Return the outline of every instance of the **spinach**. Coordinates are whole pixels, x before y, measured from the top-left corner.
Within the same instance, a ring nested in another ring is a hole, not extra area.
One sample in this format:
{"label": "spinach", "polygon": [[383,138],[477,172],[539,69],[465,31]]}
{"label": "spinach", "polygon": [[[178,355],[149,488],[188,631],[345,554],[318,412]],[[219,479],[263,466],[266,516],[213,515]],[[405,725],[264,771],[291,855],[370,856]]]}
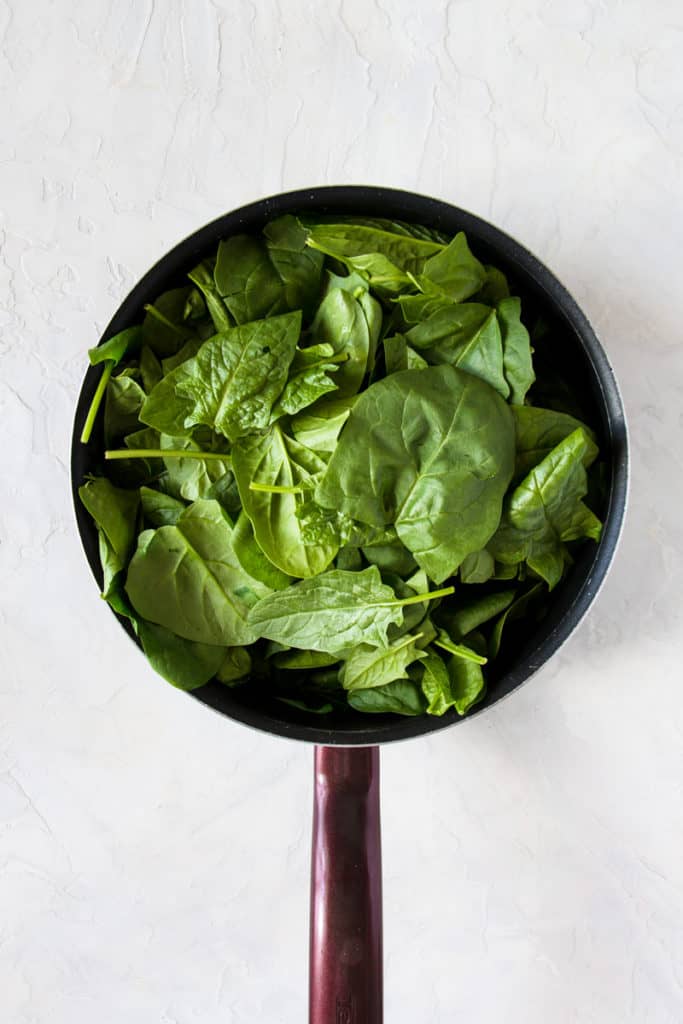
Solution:
{"label": "spinach", "polygon": [[408,678],[407,671],[408,666],[426,655],[416,647],[417,637],[408,635],[385,647],[373,647],[362,644],[356,647],[345,661],[340,674],[340,680],[345,690],[354,691],[385,685],[399,679]]}
{"label": "spinach", "polygon": [[138,622],[138,632],[145,654],[153,668],[164,678],[173,685],[184,690],[192,690],[206,684],[219,670],[225,658],[225,647],[193,642],[183,638],[160,625],[141,619]]}
{"label": "spinach", "polygon": [[583,463],[586,469],[594,462],[598,454],[598,449],[592,433],[576,418],[565,413],[531,406],[517,406],[512,409],[515,422],[516,443],[515,462],[515,479],[520,479],[524,477],[549,454],[552,449],[577,429],[583,428],[587,439],[586,451],[583,457]]}
{"label": "spinach", "polygon": [[395,374],[371,386],[357,400],[316,493],[316,501],[372,525],[394,524],[399,537],[434,582],[440,583],[457,570],[464,557],[486,545],[499,523],[503,496],[512,475],[515,439],[509,409],[494,391],[477,378],[445,365]]}
{"label": "spinach", "polygon": [[460,231],[442,251],[430,257],[425,263],[423,272],[418,281],[422,291],[436,292],[455,302],[461,302],[469,298],[482,288],[486,280],[486,269],[471,253],[464,233]]}
{"label": "spinach", "polygon": [[247,436],[236,443],[232,453],[233,467],[243,508],[252,523],[257,542],[268,559],[283,572],[294,577],[312,577],[324,571],[336,555],[339,545],[333,539],[310,545],[306,543],[301,523],[296,514],[302,491],[312,487],[325,468],[325,463],[315,452],[284,434],[280,426],[276,423],[266,434]]}
{"label": "spinach", "polygon": [[152,526],[157,527],[167,525],[175,525],[186,507],[185,503],[167,494],[143,485],[140,489],[140,500],[144,518]]}
{"label": "spinach", "polygon": [[196,325],[186,318],[186,313],[190,296],[194,289],[186,286],[167,291],[158,297],[154,303],[145,305],[145,315],[141,328],[141,341],[157,358],[162,359],[174,355],[188,340],[196,335]]}
{"label": "spinach", "polygon": [[380,228],[351,224],[320,224],[309,226],[308,244],[321,252],[349,263],[353,269],[358,269],[357,259],[377,255],[384,257],[387,264],[392,264],[401,271],[418,274],[423,271],[426,261],[431,257],[443,251],[444,246],[437,242],[416,238],[406,234]]}
{"label": "spinach", "polygon": [[411,681],[398,680],[380,687],[369,689],[351,691],[348,695],[348,704],[357,711],[368,713],[393,713],[408,716],[417,716],[426,712],[426,703],[417,685]]}
{"label": "spinach", "polygon": [[504,374],[510,389],[511,403],[517,406],[522,406],[528,391],[535,379],[529,335],[520,318],[521,302],[516,296],[502,299],[497,308],[497,319],[500,325],[502,336]]}
{"label": "spinach", "polygon": [[264,637],[290,646],[336,654],[362,643],[375,647],[386,645],[388,626],[401,624],[404,606],[451,592],[451,588],[430,594],[398,599],[391,588],[382,583],[378,568],[371,566],[360,572],[329,570],[312,579],[306,579],[259,601],[249,613],[249,623]]}
{"label": "spinach", "polygon": [[99,346],[90,350],[88,354],[90,363],[94,366],[104,363],[104,368],[91,402],[84,424],[81,435],[81,443],[88,443],[92,433],[93,426],[113,370],[128,354],[136,349],[140,345],[141,331],[139,325],[123,330]]}
{"label": "spinach", "polygon": [[307,232],[298,219],[291,215],[286,215],[271,222],[263,229],[270,258],[282,282],[284,302],[287,309],[293,310],[300,309],[308,320],[314,310],[320,290],[324,259],[323,255],[306,246]]}
{"label": "spinach", "polygon": [[126,591],[134,609],[143,618],[163,626],[182,637],[201,643],[228,646],[251,644],[259,635],[248,623],[249,608],[268,592],[267,587],[249,575],[243,568],[234,552],[232,527],[218,503],[211,500],[198,500],[188,507],[174,524],[143,532],[138,539],[138,546],[128,568]]}
{"label": "spinach", "polygon": [[358,300],[349,293],[340,289],[333,289],[326,296],[321,303],[311,326],[311,334],[318,344],[325,344],[330,347],[335,357],[339,357],[340,363],[334,380],[339,398],[356,394],[360,387],[368,367],[371,345],[371,333],[365,313]]}
{"label": "spinach", "polygon": [[90,479],[78,489],[80,500],[95,522],[98,529],[101,544],[100,551],[104,548],[106,562],[103,558],[104,582],[104,592],[106,596],[115,575],[126,566],[136,538],[136,523],[140,499],[137,491],[131,491],[115,487],[107,478]]}
{"label": "spinach", "polygon": [[189,279],[194,282],[203,295],[215,330],[220,333],[228,330],[234,326],[235,320],[231,314],[215,282],[213,264],[207,261],[203,261],[188,274]]}
{"label": "spinach", "polygon": [[475,703],[482,698],[484,691],[484,679],[481,666],[473,661],[452,656],[446,665],[440,656],[430,652],[422,664],[421,688],[427,701],[427,713],[440,716],[446,713],[450,708],[454,708],[461,715],[465,715]]}
{"label": "spinach", "polygon": [[215,286],[237,324],[243,324],[284,311],[283,290],[282,282],[270,258],[265,241],[246,235],[238,235],[223,241],[219,244],[214,273]]}
{"label": "spinach", "polygon": [[500,525],[488,546],[495,558],[505,564],[516,564],[523,561],[553,588],[559,582],[568,558],[565,542],[586,537],[598,541],[602,524],[582,500],[587,491],[587,478],[584,462],[589,455],[593,442],[582,428],[578,428],[556,446],[513,491],[507,499]]}
{"label": "spinach", "polygon": [[291,428],[293,435],[297,441],[318,452],[334,452],[339,434],[350,413],[352,407],[356,400],[356,395],[343,398],[334,398],[320,404],[316,409],[303,411],[294,417],[291,422]]}
{"label": "spinach", "polygon": [[528,334],[525,308],[500,269],[481,263],[461,232],[451,239],[430,228],[370,217],[284,215],[257,232],[227,237],[172,288],[145,306],[143,319],[89,352],[90,363],[103,368],[82,432],[87,442],[100,416],[107,476],[87,479],[78,492],[97,529],[105,598],[117,614],[128,618],[152,667],[174,686],[188,690],[206,685],[249,686],[303,714],[465,715],[484,695],[489,662],[513,641],[507,622],[528,637],[581,542],[599,540],[602,466],[594,433],[576,414],[578,397],[553,356],[549,329],[538,322]]}
{"label": "spinach", "polygon": [[296,312],[226,330],[203,343],[195,356],[187,360],[168,374],[146,399],[140,414],[141,420],[161,431],[173,435],[187,435],[193,425],[204,424],[232,440],[266,427],[270,421],[273,405],[286,383],[288,370],[294,356],[300,330],[301,316]]}
{"label": "spinach", "polygon": [[104,420],[104,440],[107,447],[118,442],[128,434],[137,430],[139,426],[139,415],[146,397],[143,389],[135,380],[128,376],[110,377],[106,390]]}
{"label": "spinach", "polygon": [[337,383],[327,374],[339,371],[339,364],[345,357],[336,355],[331,345],[323,343],[296,350],[290,367],[289,378],[274,408],[273,415],[275,419],[281,415],[295,415],[315,402],[324,395],[337,389]]}

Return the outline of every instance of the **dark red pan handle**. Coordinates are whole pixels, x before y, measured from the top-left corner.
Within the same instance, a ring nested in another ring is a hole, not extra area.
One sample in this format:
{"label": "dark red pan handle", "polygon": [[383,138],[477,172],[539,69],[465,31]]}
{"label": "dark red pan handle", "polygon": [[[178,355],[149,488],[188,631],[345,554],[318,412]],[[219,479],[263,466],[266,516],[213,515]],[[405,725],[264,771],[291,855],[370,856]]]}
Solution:
{"label": "dark red pan handle", "polygon": [[318,746],[315,750],[315,782],[313,832],[310,943],[310,985],[309,1024],[383,1024],[382,916],[379,778],[379,747],[350,748]]}

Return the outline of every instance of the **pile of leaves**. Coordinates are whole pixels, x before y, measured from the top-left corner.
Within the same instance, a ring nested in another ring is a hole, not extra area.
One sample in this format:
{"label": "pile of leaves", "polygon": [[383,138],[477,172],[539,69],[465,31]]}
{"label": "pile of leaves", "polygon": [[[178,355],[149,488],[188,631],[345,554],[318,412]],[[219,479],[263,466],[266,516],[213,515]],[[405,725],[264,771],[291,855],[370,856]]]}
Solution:
{"label": "pile of leaves", "polygon": [[343,709],[411,715],[465,713],[484,695],[486,662],[497,656],[510,621],[539,613],[566,570],[578,543],[600,538],[601,523],[586,502],[589,468],[599,454],[592,431],[568,412],[531,405],[528,396],[535,379],[529,334],[504,274],[474,257],[462,232],[450,240],[416,225],[354,218],[312,222],[289,215],[268,223],[261,234],[230,237],[188,274],[187,285],[167,291],[145,308],[144,319],[88,353],[103,370],[81,439],[86,443],[101,414],[107,474],[88,479],[80,489],[81,500],[98,527],[105,598],[119,614],[129,617],[151,664],[167,681],[188,690],[214,679],[227,685],[246,685],[313,713]]}

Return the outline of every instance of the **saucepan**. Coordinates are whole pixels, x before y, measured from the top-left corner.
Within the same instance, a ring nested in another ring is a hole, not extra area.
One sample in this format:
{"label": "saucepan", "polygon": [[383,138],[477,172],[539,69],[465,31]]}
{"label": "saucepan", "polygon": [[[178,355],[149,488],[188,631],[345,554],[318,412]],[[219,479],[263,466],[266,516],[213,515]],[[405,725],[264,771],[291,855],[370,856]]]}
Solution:
{"label": "saucepan", "polygon": [[[595,426],[605,465],[601,541],[584,546],[567,576],[552,594],[543,620],[519,627],[506,655],[492,666],[486,696],[475,712],[478,716],[533,676],[569,637],[593,602],[613,558],[624,516],[628,478],[627,434],[622,403],[611,366],[584,313],[552,273],[518,242],[477,216],[442,201],[413,193],[377,187],[344,186],[314,188],[268,197],[223,215],[182,241],[152,267],[122,303],[102,336],[102,341],[140,321],[144,305],[163,291],[183,282],[184,274],[224,238],[237,233],[259,231],[269,220],[288,213],[372,216],[417,223],[450,235],[464,230],[477,257],[500,268],[511,278],[528,314],[542,316],[553,335],[553,355],[568,387],[585,409],[585,420]],[[382,919],[379,788],[379,745],[428,734],[463,722],[453,709],[440,718],[353,714],[317,716],[280,702],[269,702],[257,689],[246,686],[227,688],[214,681],[191,693],[192,698],[239,722],[265,732],[314,745],[314,801],[310,933],[310,1024],[380,1024],[382,1017]],[[102,469],[103,438],[96,428],[87,446],[80,442],[82,426],[98,381],[97,367],[87,371],[76,408],[71,465],[76,517],[85,554],[98,584],[102,583],[96,527],[77,498],[77,490],[88,474]],[[128,619],[120,618],[121,625],[135,639]]]}

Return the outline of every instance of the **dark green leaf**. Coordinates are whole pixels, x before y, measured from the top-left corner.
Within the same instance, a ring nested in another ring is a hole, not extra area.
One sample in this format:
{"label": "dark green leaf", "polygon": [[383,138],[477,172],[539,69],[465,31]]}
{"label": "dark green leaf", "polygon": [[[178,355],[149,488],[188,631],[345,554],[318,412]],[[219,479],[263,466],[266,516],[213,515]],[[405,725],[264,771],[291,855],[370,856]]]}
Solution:
{"label": "dark green leaf", "polygon": [[233,546],[238,559],[243,568],[254,578],[266,585],[270,590],[281,590],[293,582],[293,578],[280,570],[268,559],[259,546],[256,540],[252,524],[246,513],[242,509],[235,524],[233,535]]}
{"label": "dark green leaf", "polygon": [[218,292],[238,324],[245,324],[263,317],[268,317],[286,311],[285,290],[281,278],[272,262],[265,241],[246,235],[237,235],[219,243],[214,274],[214,280]]}
{"label": "dark green leaf", "polygon": [[249,609],[269,589],[245,572],[235,554],[232,541],[233,531],[219,504],[211,500],[199,500],[188,507],[175,524],[144,532],[138,539],[138,547],[129,566],[126,589],[135,610],[144,618],[163,626],[182,637],[202,643],[229,646],[252,643],[259,634],[247,621]]}
{"label": "dark green leaf", "polygon": [[224,649],[224,658],[216,674],[217,680],[226,685],[233,685],[243,680],[251,670],[252,663],[249,651],[239,645]]}
{"label": "dark green leaf", "polygon": [[423,657],[424,653],[416,647],[416,637],[410,635],[402,637],[385,647],[372,647],[364,644],[358,645],[344,662],[340,674],[340,680],[345,690],[359,690],[382,686],[399,679],[408,678],[407,667]]}
{"label": "dark green leaf", "polygon": [[544,584],[540,582],[533,586],[509,605],[496,622],[491,633],[490,642],[490,654],[492,659],[496,657],[500,650],[503,630],[508,620],[518,618],[524,613],[531,602],[542,595],[545,589]]}
{"label": "dark green leaf", "polygon": [[173,436],[187,435],[195,424],[205,424],[231,440],[266,427],[270,419],[273,404],[284,387],[299,335],[301,319],[300,313],[292,313],[234,328],[205,341],[194,358],[187,360],[166,376],[145,401],[140,417],[146,423]]}
{"label": "dark green leaf", "polygon": [[339,660],[338,655],[309,650],[298,650],[294,649],[276,653],[271,660],[277,668],[285,670],[295,670],[319,668],[331,666]]}
{"label": "dark green leaf", "polygon": [[529,335],[520,318],[521,302],[518,297],[509,297],[500,302],[497,309],[497,316],[502,336],[504,373],[510,388],[510,401],[513,405],[522,406],[528,390],[535,380]]}
{"label": "dark green leaf", "polygon": [[573,416],[552,410],[526,406],[513,407],[516,435],[515,478],[519,479],[525,476],[550,453],[552,449],[577,429],[583,428],[588,440],[583,460],[584,467],[588,468],[597,457],[598,451],[592,432]]}
{"label": "dark green leaf", "polygon": [[426,709],[425,701],[418,685],[409,680],[398,680],[381,687],[370,689],[348,692],[348,704],[356,710],[367,713],[394,713],[409,716],[423,715]]}
{"label": "dark green leaf", "polygon": [[145,654],[153,668],[165,679],[177,688],[188,691],[204,685],[215,675],[224,659],[225,647],[193,642],[177,635],[160,625],[141,619],[138,622],[138,632]]}
{"label": "dark green leaf", "polygon": [[159,383],[163,376],[162,368],[158,358],[146,344],[141,348],[139,364],[140,366],[140,373],[144,390],[147,394]]}
{"label": "dark green leaf", "polygon": [[136,381],[128,376],[117,376],[109,379],[106,392],[104,418],[104,435],[105,447],[109,448],[115,446],[128,434],[135,431],[139,428],[139,414],[146,397],[144,391]]}
{"label": "dark green leaf", "polygon": [[316,451],[323,452],[331,452],[335,449],[339,434],[350,413],[357,396],[353,395],[342,398],[333,398],[317,405],[315,409],[301,412],[291,420],[291,430],[297,441]]}
{"label": "dark green leaf", "polygon": [[261,636],[296,647],[336,654],[362,643],[374,646],[385,646],[387,629],[391,623],[399,624],[404,617],[393,591],[382,583],[378,569],[373,566],[361,572],[328,571],[312,579],[306,579],[260,601],[252,610],[249,617],[251,627]]}
{"label": "dark green leaf", "polygon": [[467,556],[460,565],[459,572],[460,578],[463,583],[470,584],[484,583],[490,579],[494,573],[495,567],[494,559],[486,549],[482,549]]}
{"label": "dark green leaf", "polygon": [[177,352],[189,338],[195,335],[194,325],[185,321],[184,315],[189,294],[193,289],[186,286],[168,291],[159,296],[153,304],[148,304],[142,326],[141,335],[142,342],[160,359],[170,356]]}
{"label": "dark green leaf", "polygon": [[324,395],[337,389],[335,379],[328,374],[335,374],[340,368],[332,346],[327,344],[318,344],[303,349],[297,348],[289,372],[289,378],[273,410],[273,419],[285,415],[295,415],[315,402]]}
{"label": "dark green leaf", "polygon": [[268,223],[264,229],[270,258],[283,284],[284,302],[287,309],[302,309],[307,319],[311,315],[320,294],[322,270],[324,258],[322,254],[306,246],[307,232],[298,219],[291,215],[286,215]]}
{"label": "dark green leaf", "polygon": [[587,489],[586,473],[584,463],[592,442],[583,429],[579,428],[558,444],[513,491],[507,499],[499,528],[488,546],[496,560],[509,565],[524,561],[552,588],[560,581],[567,559],[563,543],[585,537],[600,540],[601,523],[582,501]]}
{"label": "dark green leaf", "polygon": [[140,488],[140,496],[144,518],[151,526],[156,527],[167,525],[174,525],[186,507],[185,503],[169,495],[145,486]]}
{"label": "dark green leaf", "polygon": [[214,280],[214,265],[208,261],[203,261],[187,275],[195,283],[203,295],[216,332],[222,333],[231,329],[235,324],[235,320],[231,314]]}
{"label": "dark green leaf", "polygon": [[307,546],[296,511],[301,496],[297,491],[312,488],[316,480],[325,469],[325,462],[310,449],[285,435],[276,423],[266,434],[244,438],[237,442],[233,450],[233,466],[243,507],[253,525],[256,539],[260,547],[271,562],[288,575],[299,577],[312,577],[323,571],[335,557],[339,544],[334,542],[324,542]]}
{"label": "dark green leaf", "polygon": [[394,523],[400,539],[437,584],[453,574],[467,555],[484,547],[499,523],[502,499],[512,474],[514,437],[509,409],[489,386],[471,375],[446,366],[395,374],[373,385],[358,398],[315,495],[318,503],[375,526]]}

